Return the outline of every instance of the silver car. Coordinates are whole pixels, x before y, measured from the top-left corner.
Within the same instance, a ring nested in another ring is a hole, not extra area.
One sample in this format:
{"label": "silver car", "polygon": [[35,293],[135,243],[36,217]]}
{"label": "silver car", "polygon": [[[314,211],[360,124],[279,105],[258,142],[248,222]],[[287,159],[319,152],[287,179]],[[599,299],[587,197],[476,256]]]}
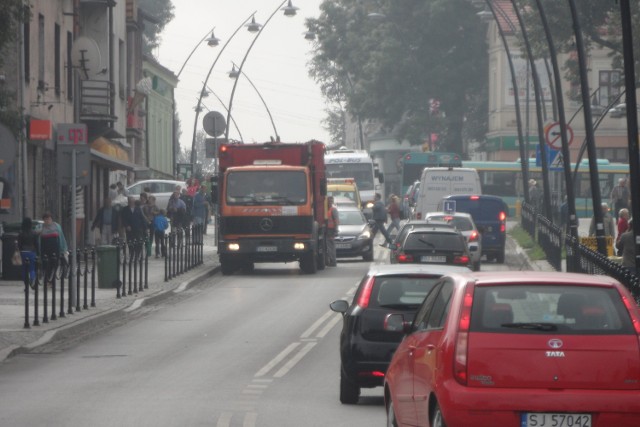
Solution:
{"label": "silver car", "polygon": [[160,209],[166,209],[169,199],[177,185],[182,188],[186,188],[186,184],[184,181],[170,180],[143,180],[135,183],[126,188],[128,192],[129,196],[139,197],[140,194],[145,191],[145,187],[150,189],[149,195],[153,195],[156,199],[156,206]]}

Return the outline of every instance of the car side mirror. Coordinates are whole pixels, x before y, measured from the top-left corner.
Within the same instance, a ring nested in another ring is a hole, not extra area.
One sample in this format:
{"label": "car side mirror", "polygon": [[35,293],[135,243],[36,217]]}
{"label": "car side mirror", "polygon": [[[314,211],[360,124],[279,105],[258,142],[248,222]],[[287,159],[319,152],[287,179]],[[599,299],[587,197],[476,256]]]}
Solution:
{"label": "car side mirror", "polygon": [[349,305],[347,301],[343,300],[337,300],[333,302],[329,305],[329,306],[332,311],[340,313],[345,314],[348,309]]}

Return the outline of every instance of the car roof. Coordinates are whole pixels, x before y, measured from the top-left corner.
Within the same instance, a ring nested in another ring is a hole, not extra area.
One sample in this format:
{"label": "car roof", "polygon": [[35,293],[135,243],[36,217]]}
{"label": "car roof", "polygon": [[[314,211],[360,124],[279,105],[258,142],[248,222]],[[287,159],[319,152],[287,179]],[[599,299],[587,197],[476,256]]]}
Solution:
{"label": "car roof", "polygon": [[620,283],[611,277],[602,275],[592,275],[577,273],[554,272],[534,271],[528,271],[523,276],[522,271],[494,271],[488,272],[477,272],[465,273],[459,276],[455,273],[451,274],[467,282],[472,281],[478,286],[489,285],[534,285],[585,286],[594,286],[623,287]]}
{"label": "car roof", "polygon": [[439,223],[435,224],[430,224],[425,227],[421,227],[410,230],[408,230],[408,234],[426,233],[435,232],[444,233],[457,234],[460,232],[450,224],[446,223],[441,224]]}
{"label": "car roof", "polygon": [[346,204],[342,204],[336,207],[339,212],[348,212],[346,211],[362,212],[360,208],[359,208],[352,202],[353,203]]}
{"label": "car roof", "polygon": [[455,273],[463,274],[471,271],[468,267],[459,266],[426,264],[381,264],[371,266],[367,274],[371,276],[379,276],[405,274],[436,274],[443,275]]}
{"label": "car roof", "polygon": [[423,216],[427,219],[432,216],[447,216],[460,217],[464,217],[470,219],[473,223],[473,219],[471,215],[471,214],[464,212],[446,213],[448,212],[428,212]]}

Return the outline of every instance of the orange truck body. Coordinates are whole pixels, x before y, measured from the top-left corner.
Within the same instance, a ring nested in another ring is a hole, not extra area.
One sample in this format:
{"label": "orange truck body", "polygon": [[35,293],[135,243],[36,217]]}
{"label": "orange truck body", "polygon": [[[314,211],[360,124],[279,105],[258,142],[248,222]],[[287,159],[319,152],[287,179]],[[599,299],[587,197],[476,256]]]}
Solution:
{"label": "orange truck body", "polygon": [[314,273],[325,266],[326,244],[325,213],[326,181],[324,161],[325,145],[317,140],[304,143],[292,143],[270,142],[259,144],[221,144],[218,153],[218,165],[219,169],[218,252],[223,274],[232,274],[236,269],[251,270],[256,262],[299,262],[304,273]]}

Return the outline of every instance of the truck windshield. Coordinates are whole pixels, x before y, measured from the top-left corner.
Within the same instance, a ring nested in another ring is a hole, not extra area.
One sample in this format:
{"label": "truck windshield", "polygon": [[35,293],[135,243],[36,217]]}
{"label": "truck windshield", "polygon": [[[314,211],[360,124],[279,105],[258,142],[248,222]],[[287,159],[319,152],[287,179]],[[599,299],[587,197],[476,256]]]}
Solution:
{"label": "truck windshield", "polygon": [[226,201],[228,205],[301,205],[307,202],[307,180],[304,171],[263,171],[236,171],[229,173],[227,180]]}

